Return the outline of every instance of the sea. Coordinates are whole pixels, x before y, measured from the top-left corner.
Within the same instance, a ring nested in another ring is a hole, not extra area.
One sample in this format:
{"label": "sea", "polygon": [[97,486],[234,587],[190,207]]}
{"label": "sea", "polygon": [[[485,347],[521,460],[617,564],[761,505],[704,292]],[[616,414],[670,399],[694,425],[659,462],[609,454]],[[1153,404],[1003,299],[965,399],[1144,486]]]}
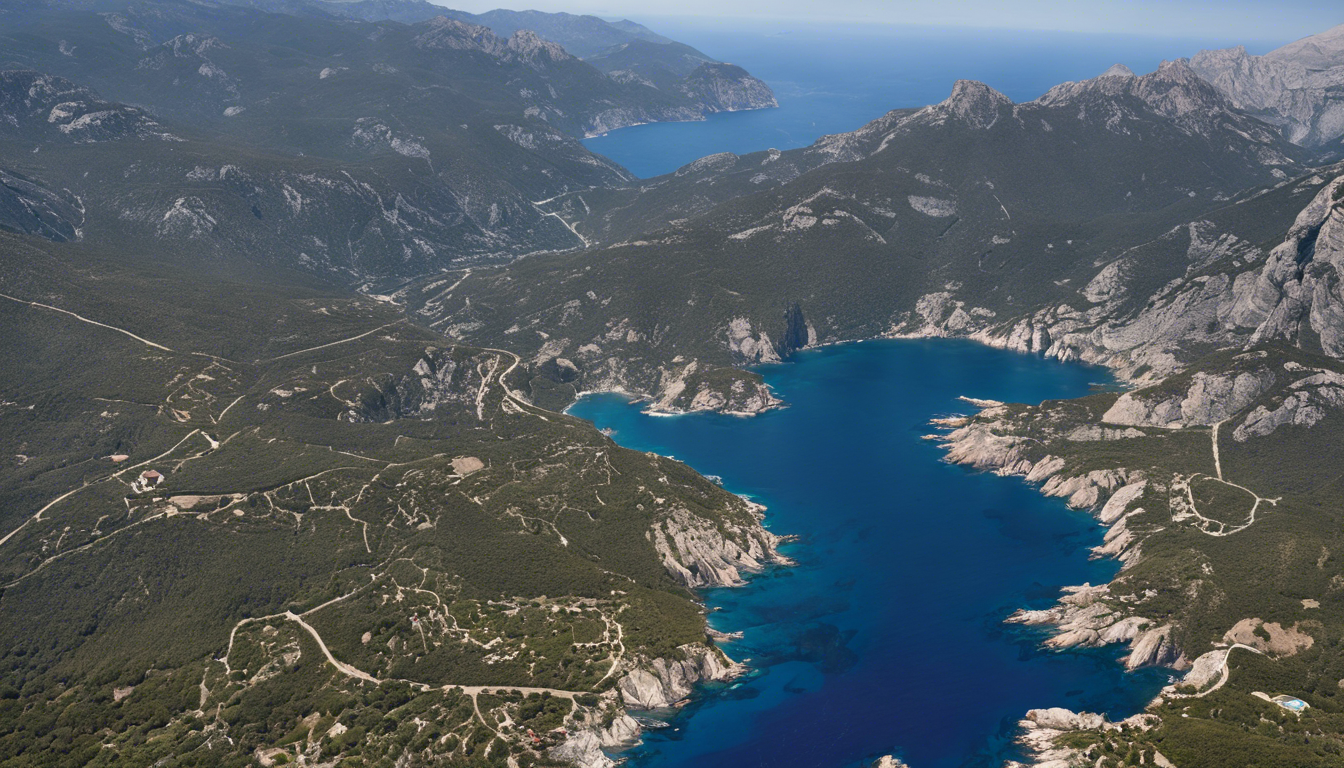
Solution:
{"label": "sea", "polygon": [[915,768],[998,765],[1015,755],[1016,722],[1031,708],[1059,707],[1105,713],[1116,719],[1135,714],[1172,678],[1166,669],[1124,673],[1118,649],[1053,652],[1042,649],[1043,631],[1003,622],[1017,608],[1048,608],[1066,585],[1106,583],[1117,571],[1116,562],[1088,558],[1105,531],[1091,516],[1045,496],[1021,480],[946,464],[929,422],[934,417],[975,411],[961,396],[1030,403],[1080,396],[1115,383],[1104,369],[1051,361],[958,340],[881,340],[819,348],[759,371],[788,407],[747,419],[710,413],[656,418],[617,394],[584,397],[569,412],[592,422],[625,447],[671,456],[767,507],[766,525],[776,534],[797,537],[782,548],[797,564],[756,575],[747,586],[702,592],[713,629],[743,635],[720,646],[754,671],[743,681],[705,688],[678,714],[649,720],[643,746],[622,755],[632,768],[844,768],[894,752]]}
{"label": "sea", "polygon": [[851,131],[893,109],[925,106],[947,98],[956,79],[978,79],[1017,101],[1033,100],[1058,83],[1094,77],[1118,62],[1141,74],[1155,70],[1162,60],[1190,56],[1201,50],[1244,44],[1251,53],[1265,53],[1289,40],[1253,41],[1190,37],[1164,37],[884,25],[857,25],[663,17],[634,17],[661,34],[690,45],[715,58],[740,65],[772,87],[781,106],[773,109],[716,114],[701,122],[651,124],[620,129],[584,142],[589,149],[615,160],[643,179],[668,173],[700,157],[724,151],[741,154],[773,148],[788,149],[809,145],[822,135]]}

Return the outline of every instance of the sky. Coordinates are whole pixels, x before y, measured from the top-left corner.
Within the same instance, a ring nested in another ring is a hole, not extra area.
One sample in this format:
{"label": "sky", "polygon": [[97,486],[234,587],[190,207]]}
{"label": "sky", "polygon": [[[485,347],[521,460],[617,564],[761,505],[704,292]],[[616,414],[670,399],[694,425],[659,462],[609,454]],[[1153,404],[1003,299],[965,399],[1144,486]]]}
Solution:
{"label": "sky", "polygon": [[1192,37],[1292,41],[1344,23],[1344,4],[1335,0],[432,0],[461,10],[479,12],[501,7],[516,10],[562,11],[649,22],[661,17],[699,17],[706,20],[714,18],[846,22],[1147,35],[1167,37]]}

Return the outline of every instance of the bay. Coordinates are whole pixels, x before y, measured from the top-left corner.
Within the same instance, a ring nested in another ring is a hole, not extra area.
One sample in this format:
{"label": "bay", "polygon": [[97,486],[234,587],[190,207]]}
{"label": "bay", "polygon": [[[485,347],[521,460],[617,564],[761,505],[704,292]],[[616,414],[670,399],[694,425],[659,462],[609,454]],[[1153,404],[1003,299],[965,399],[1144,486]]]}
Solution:
{"label": "bay", "polygon": [[1136,713],[1169,678],[1164,670],[1123,673],[1117,649],[1058,653],[1041,650],[1042,632],[1002,623],[1018,607],[1048,607],[1065,585],[1106,582],[1118,564],[1087,557],[1104,532],[1094,519],[1016,480],[945,464],[937,444],[923,439],[932,417],[973,410],[958,395],[1021,402],[1078,396],[1113,383],[1106,371],[949,340],[886,340],[813,349],[760,372],[789,407],[747,419],[711,414],[653,418],[618,395],[588,396],[569,411],[611,432],[620,445],[676,457],[768,507],[767,524],[774,532],[800,537],[783,548],[798,564],[758,575],[745,587],[704,592],[714,629],[745,635],[723,646],[732,658],[749,661],[753,676],[727,690],[706,690],[666,728],[648,730],[643,746],[625,755],[633,766],[652,768],[848,766],[894,751],[917,768],[996,765],[1013,753],[1014,723],[1030,708],[1060,706],[1123,717]]}

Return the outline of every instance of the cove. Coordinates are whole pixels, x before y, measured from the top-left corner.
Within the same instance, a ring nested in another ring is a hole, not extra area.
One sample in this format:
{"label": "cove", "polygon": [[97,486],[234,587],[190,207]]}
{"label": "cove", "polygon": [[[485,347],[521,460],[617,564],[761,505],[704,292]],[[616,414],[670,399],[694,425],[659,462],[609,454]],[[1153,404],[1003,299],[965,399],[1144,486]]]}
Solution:
{"label": "cove", "polygon": [[1064,585],[1107,582],[1119,568],[1115,562],[1088,560],[1089,548],[1101,542],[1103,530],[1089,515],[1044,497],[1024,482],[945,464],[937,444],[923,439],[931,417],[974,410],[958,395],[1021,402],[1080,396],[1113,381],[1105,371],[951,340],[886,340],[820,348],[759,371],[789,407],[746,419],[708,413],[657,419],[615,394],[584,397],[569,412],[611,432],[620,445],[675,457],[769,507],[766,522],[773,532],[799,537],[783,549],[798,565],[762,573],[743,588],[705,591],[712,627],[744,637],[720,644],[730,656],[753,667],[752,676],[726,689],[706,690],[665,728],[647,730],[644,745],[623,755],[638,768],[852,766],[893,751],[916,768],[999,765],[1013,754],[1014,725],[1028,709],[1056,706],[1107,713],[1115,720],[1138,712],[1169,678],[1164,670],[1123,673],[1117,649],[1059,653],[1040,650],[1043,633],[1001,623],[1016,608],[1049,606]]}

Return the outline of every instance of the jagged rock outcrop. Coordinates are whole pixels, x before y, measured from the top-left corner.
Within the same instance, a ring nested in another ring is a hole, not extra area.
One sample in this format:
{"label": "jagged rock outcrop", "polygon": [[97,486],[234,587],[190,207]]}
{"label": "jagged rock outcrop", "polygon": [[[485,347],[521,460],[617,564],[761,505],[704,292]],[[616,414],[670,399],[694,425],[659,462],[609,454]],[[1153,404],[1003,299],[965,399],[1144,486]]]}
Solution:
{"label": "jagged rock outcrop", "polygon": [[922,115],[917,116],[925,122],[933,124],[949,120],[957,120],[975,129],[987,129],[996,123],[1005,109],[1010,109],[1013,103],[1008,97],[981,82],[968,80],[957,80],[948,99],[938,104],[925,108]]}
{"label": "jagged rock outcrop", "polygon": [[679,87],[680,92],[702,104],[710,112],[747,110],[778,107],[778,103],[771,89],[762,81],[752,76],[740,67],[728,63],[708,62],[699,66],[688,76]]}
{"label": "jagged rock outcrop", "polygon": [[177,140],[140,108],[105,101],[93,91],[63,78],[26,70],[0,71],[0,134],[29,140],[50,141],[84,144],[132,138],[138,139]]}
{"label": "jagged rock outcrop", "polygon": [[1289,362],[1284,368],[1295,375],[1309,374],[1288,384],[1289,394],[1272,408],[1260,404],[1246,416],[1233,432],[1234,439],[1238,442],[1244,442],[1255,437],[1266,437],[1281,427],[1291,425],[1311,427],[1323,420],[1332,410],[1344,409],[1344,375],[1327,369],[1305,367]]}
{"label": "jagged rock outcrop", "polygon": [[1197,53],[1189,62],[1193,71],[1224,93],[1235,105],[1280,128],[1288,141],[1308,147],[1323,146],[1344,136],[1344,96],[1339,88],[1344,84],[1344,46],[1344,24],[1321,34],[1282,47],[1263,56],[1249,55],[1243,46]]}
{"label": "jagged rock outcrop", "polygon": [[807,320],[801,308],[797,302],[791,302],[784,314],[784,329],[778,344],[778,354],[782,357],[787,357],[795,352],[816,344],[817,340],[816,331]]}
{"label": "jagged rock outcrop", "polygon": [[1131,649],[1125,660],[1125,667],[1131,670],[1149,666],[1186,666],[1185,662],[1171,639],[1171,626],[1165,625],[1155,626],[1155,622],[1147,618],[1131,614],[1120,602],[1113,600],[1108,585],[1067,587],[1055,607],[1044,610],[1018,610],[1006,622],[1031,626],[1051,626],[1056,633],[1045,642],[1046,647],[1058,650],[1079,647],[1097,647],[1119,643],[1128,643]]}
{"label": "jagged rock outcrop", "polygon": [[[977,417],[938,419],[934,423],[952,431],[941,437],[948,461],[1024,478],[1028,482],[1041,483],[1041,493],[1066,498],[1072,507],[1096,509],[1099,521],[1109,526],[1102,545],[1094,549],[1094,556],[1115,557],[1127,567],[1138,560],[1141,537],[1129,528],[1129,519],[1145,510],[1138,506],[1151,482],[1140,473],[1122,469],[1094,470],[1079,474],[1067,473],[1068,462],[1062,457],[1048,455],[1032,460],[1025,447],[1032,441],[1013,435],[1006,405],[988,404]],[[1007,619],[1008,623],[1053,627],[1054,633],[1044,644],[1051,648],[1093,647],[1128,642],[1131,649],[1124,662],[1129,670],[1147,666],[1183,667],[1188,664],[1171,637],[1171,625],[1161,625],[1135,612],[1135,605],[1112,598],[1109,585],[1067,587],[1053,608],[1041,610],[1018,610]],[[1131,439],[1118,434],[1113,439]]]}
{"label": "jagged rock outcrop", "polygon": [[639,723],[627,714],[621,712],[605,727],[599,722],[589,723],[569,731],[563,743],[548,752],[552,758],[573,764],[578,768],[611,768],[618,764],[603,751],[638,744],[641,731]]}
{"label": "jagged rock outcrop", "polygon": [[759,377],[734,369],[704,369],[696,359],[670,370],[662,369],[656,396],[652,397],[647,411],[651,413],[670,414],[712,411],[741,416],[750,416],[778,407],[781,403]]}
{"label": "jagged rock outcrop", "polygon": [[482,372],[492,375],[508,365],[497,355],[489,353],[465,361],[457,360],[452,351],[430,346],[408,372],[386,374],[361,381],[343,382],[332,390],[331,396],[339,399],[347,409],[338,417],[345,421],[382,423],[397,419],[431,418],[437,408],[452,405],[471,413],[479,414],[478,404],[486,393],[482,385]]}
{"label": "jagged rock outcrop", "polygon": [[1272,371],[1263,368],[1252,371],[1222,375],[1211,375],[1200,372],[1193,376],[1185,393],[1169,394],[1148,390],[1123,394],[1101,419],[1108,424],[1170,428],[1213,425],[1234,415],[1248,407],[1273,386],[1277,378]]}
{"label": "jagged rock outcrop", "polygon": [[745,583],[743,574],[763,571],[767,564],[785,562],[776,550],[780,540],[760,525],[763,507],[745,502],[756,521],[752,524],[738,525],[725,521],[718,524],[695,515],[683,508],[676,508],[661,517],[647,534],[672,577],[685,586],[693,588],[735,586]]}
{"label": "jagged rock outcrop", "polygon": [[84,215],[81,201],[67,191],[57,192],[32,179],[0,168],[0,229],[43,237],[58,242],[66,242],[80,239]]}
{"label": "jagged rock outcrop", "polygon": [[[1061,743],[1059,738],[1071,732],[1088,731],[1102,733],[1125,730],[1148,731],[1160,722],[1155,715],[1138,714],[1119,722],[1111,722],[1103,715],[1085,712],[1077,713],[1063,708],[1032,709],[1018,724],[1020,731],[1017,741],[1030,762],[1008,761],[1005,768],[1070,768],[1091,763],[1081,750]],[[1153,755],[1153,764],[1159,768],[1175,768],[1160,752]]]}
{"label": "jagged rock outcrop", "polygon": [[755,329],[749,319],[744,317],[735,317],[729,321],[726,331],[728,348],[734,359],[744,364],[752,364],[780,362],[780,355],[767,332]]}
{"label": "jagged rock outcrop", "polygon": [[679,647],[685,658],[678,660],[656,659],[637,662],[622,679],[618,687],[627,707],[640,710],[658,709],[670,707],[688,696],[700,682],[728,680],[741,674],[744,668],[730,660],[716,648],[694,644]]}
{"label": "jagged rock outcrop", "polygon": [[417,48],[431,50],[437,49],[466,50],[476,51],[500,58],[506,56],[509,49],[506,40],[496,35],[489,28],[440,16],[421,23],[417,27],[422,30],[412,41]]}
{"label": "jagged rock outcrop", "polygon": [[1275,339],[1286,339],[1308,348],[1315,347],[1333,357],[1344,357],[1344,177],[1339,177],[1321,189],[1312,201],[1298,216],[1285,241],[1273,250],[1264,266],[1253,279],[1248,278],[1237,295],[1231,318],[1240,325],[1256,327],[1251,343]]}

